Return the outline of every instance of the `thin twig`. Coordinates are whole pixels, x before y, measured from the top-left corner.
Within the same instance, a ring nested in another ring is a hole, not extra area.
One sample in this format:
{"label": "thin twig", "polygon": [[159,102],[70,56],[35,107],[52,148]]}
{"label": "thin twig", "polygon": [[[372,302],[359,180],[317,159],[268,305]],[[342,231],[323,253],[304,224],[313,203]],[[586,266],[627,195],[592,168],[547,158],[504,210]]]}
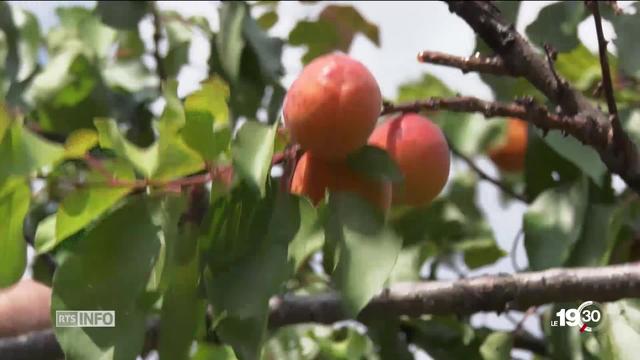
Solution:
{"label": "thin twig", "polygon": [[434,51],[425,51],[418,53],[418,61],[420,62],[455,67],[459,69],[464,73],[474,71],[497,75],[511,75],[511,72],[504,65],[503,61],[499,56],[485,57],[482,56],[478,53],[470,57],[462,57]]}
{"label": "thin twig", "polygon": [[517,233],[513,240],[510,255],[512,266],[514,270],[514,271],[519,272],[523,271],[525,269],[520,267],[517,263],[516,254],[517,246],[519,245],[520,241],[519,241],[522,237],[524,233],[522,227]]}
{"label": "thin twig", "polygon": [[613,130],[614,143],[617,149],[622,151],[624,146],[624,131],[620,122],[613,87],[608,60],[607,49],[608,42],[604,37],[599,8],[599,3],[596,1],[588,1],[587,5],[591,10],[593,14],[598,42],[600,63],[602,75],[602,82],[610,116],[611,125]]}
{"label": "thin twig", "polygon": [[471,158],[470,158],[451,145],[451,141],[448,141],[452,153],[462,160],[479,176],[483,179],[491,183],[500,189],[501,191],[510,196],[525,203],[528,203],[528,200],[525,196],[514,191],[508,186],[500,181],[494,178],[489,175],[483,170],[478,167]]}
{"label": "thin twig", "polygon": [[519,333],[524,331],[523,326],[527,319],[537,311],[537,306],[533,306],[529,307],[520,320],[516,325],[513,331],[514,334]]}

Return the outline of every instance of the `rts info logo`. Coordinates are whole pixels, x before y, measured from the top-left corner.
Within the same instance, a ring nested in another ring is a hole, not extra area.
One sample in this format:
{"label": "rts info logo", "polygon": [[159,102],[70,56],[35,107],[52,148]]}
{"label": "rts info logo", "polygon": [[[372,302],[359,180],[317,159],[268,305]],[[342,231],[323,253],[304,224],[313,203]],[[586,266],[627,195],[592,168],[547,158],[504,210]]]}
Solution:
{"label": "rts info logo", "polygon": [[577,327],[581,333],[588,332],[592,332],[598,329],[603,324],[603,315],[604,313],[600,304],[592,301],[584,301],[578,308],[562,309],[555,313],[557,320],[551,320],[551,327],[564,327],[566,326]]}

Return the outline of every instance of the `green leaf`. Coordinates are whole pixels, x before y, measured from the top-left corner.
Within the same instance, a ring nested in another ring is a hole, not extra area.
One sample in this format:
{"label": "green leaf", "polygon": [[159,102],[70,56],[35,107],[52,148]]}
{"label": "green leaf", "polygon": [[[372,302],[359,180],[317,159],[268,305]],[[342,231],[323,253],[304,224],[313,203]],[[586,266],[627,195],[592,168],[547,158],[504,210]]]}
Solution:
{"label": "green leaf", "polygon": [[41,220],[36,230],[34,241],[35,248],[38,253],[45,252],[51,249],[56,242],[56,214],[54,213]]}
{"label": "green leaf", "polygon": [[389,277],[389,284],[400,282],[418,281],[421,279],[420,274],[420,270],[427,259],[437,254],[437,246],[431,242],[413,245],[405,247],[402,249],[397,259],[392,272]]}
{"label": "green leaf", "polygon": [[467,266],[471,269],[475,269],[479,267],[495,263],[499,259],[508,254],[506,251],[499,247],[494,238],[491,235],[490,237],[471,239],[457,243],[452,247],[456,250],[462,251],[464,254],[464,260]]}
{"label": "green leaf", "polygon": [[198,342],[197,347],[195,352],[191,358],[191,360],[209,360],[213,359],[220,360],[237,360],[232,348],[226,345],[220,345],[212,344],[205,342]]}
{"label": "green leaf", "polygon": [[605,323],[602,330],[598,331],[598,336],[602,341],[604,350],[602,355],[612,359],[629,360],[634,359],[640,350],[640,305],[636,299],[631,300],[622,300],[606,304],[604,317]]}
{"label": "green leaf", "polygon": [[[603,186],[604,175],[608,172],[596,151],[591,147],[583,145],[579,141],[572,137],[565,137],[558,131],[550,131],[542,140],[563,157],[571,162],[587,175],[588,175],[595,184],[601,187]],[[541,135],[541,130],[534,130]]]}
{"label": "green leaf", "polygon": [[306,199],[300,198],[299,202],[300,214],[300,228],[295,238],[291,240],[288,248],[289,260],[293,266],[293,272],[295,272],[303,266],[312,254],[321,248],[324,241],[324,233],[315,207]]}
{"label": "green leaf", "polygon": [[53,281],[52,312],[64,310],[114,310],[116,327],[98,328],[74,328],[58,327],[54,328],[55,335],[67,358],[92,359],[133,359],[138,355],[142,347],[145,333],[145,319],[148,309],[141,300],[154,265],[158,257],[165,234],[162,230],[163,224],[158,222],[157,214],[163,211],[163,198],[154,198],[137,197],[113,212],[101,221],[80,240],[57,270]]}
{"label": "green leaf", "polygon": [[382,290],[384,284],[391,272],[402,247],[402,240],[385,223],[383,215],[364,200],[354,194],[344,193],[332,193],[329,198],[327,223],[325,225],[325,236],[336,240],[339,244],[339,258],[337,266],[332,276],[343,298],[343,303],[349,315],[354,316],[362,309],[375,294]]}
{"label": "green leaf", "polygon": [[121,1],[116,4],[105,1],[99,1],[96,7],[96,11],[101,18],[102,22],[114,28],[124,30],[137,28],[137,26],[140,21],[147,13],[149,6],[146,1]]}
{"label": "green leaf", "polygon": [[158,122],[160,128],[160,132],[168,135],[172,135],[185,125],[185,111],[181,101],[180,100],[177,95],[178,84],[177,80],[168,80],[163,87],[163,96],[166,102],[166,104]]}
{"label": "green leaf", "polygon": [[155,143],[151,146],[145,149],[140,148],[128,141],[120,132],[115,121],[111,119],[96,119],[94,122],[95,126],[98,131],[100,145],[102,148],[111,149],[122,158],[128,160],[144,177],[151,177],[158,164],[158,143]]}
{"label": "green leaf", "polygon": [[380,46],[379,33],[378,26],[368,21],[352,6],[327,5],[319,15],[319,19],[326,21],[334,25],[338,32],[339,38],[338,49],[344,52],[348,52],[353,39],[356,34],[361,33],[378,47]]}
{"label": "green leaf", "polygon": [[54,165],[64,157],[64,150],[62,146],[41,138],[20,125],[21,124],[13,124],[0,145],[0,157],[3,163],[0,169],[0,182],[9,176],[28,176],[33,172],[41,170],[45,167]]}
{"label": "green leaf", "polygon": [[336,49],[339,39],[339,35],[336,28],[328,22],[322,20],[316,21],[303,21],[297,23],[295,27],[291,31],[288,37],[290,45],[297,46],[307,46],[307,51],[302,58],[303,64],[307,64],[312,60],[317,57],[330,52]]}
{"label": "green leaf", "polygon": [[536,20],[526,28],[526,34],[531,41],[540,46],[546,43],[551,45],[560,52],[570,51],[580,44],[577,35],[578,26],[583,19],[588,15],[584,5],[578,2],[559,2],[544,7],[540,12]]}
{"label": "green leaf", "polygon": [[[79,189],[65,197],[58,208],[57,219],[55,225],[55,237],[53,242],[38,244],[36,241],[36,250],[40,253],[49,251],[70,236],[84,228],[94,220],[98,218],[132,190],[132,188],[122,187],[94,186],[90,185]],[[132,169],[125,164],[116,162],[115,163],[105,162],[104,165],[107,170],[114,175],[114,179],[131,181],[135,179]],[[100,174],[92,172],[89,176],[89,181],[103,182],[108,181]]]}
{"label": "green leaf", "polygon": [[0,4],[0,28],[4,33],[6,37],[6,48],[7,46],[6,63],[4,66],[5,70],[11,79],[16,79],[19,68],[18,39],[18,31],[13,19],[12,9],[7,2],[2,1]]}
{"label": "green leaf", "polygon": [[361,148],[352,154],[349,155],[348,160],[349,167],[358,172],[363,174],[372,179],[379,181],[388,181],[399,182],[403,180],[403,176],[397,164],[389,155],[386,151],[377,147],[365,145]]}
{"label": "green leaf", "polygon": [[21,277],[26,267],[26,243],[23,233],[23,224],[25,216],[29,208],[30,200],[30,189],[25,181],[18,182],[7,182],[0,186],[0,216],[4,224],[2,232],[0,232],[0,288],[5,288],[18,281]]}
{"label": "green leaf", "polygon": [[243,27],[243,23],[245,19],[247,8],[245,4],[240,2],[228,2],[222,4],[219,10],[220,26],[220,30],[216,40],[217,51],[220,57],[222,67],[226,75],[234,82],[238,79],[240,68],[240,61],[245,42],[242,35]]}
{"label": "green leaf", "polygon": [[[256,204],[240,201],[229,204],[241,211],[234,215],[220,208],[220,220],[229,224],[223,232],[213,234],[215,243],[211,251],[219,253],[209,260],[209,267],[205,273],[207,293],[218,315],[223,312],[227,315],[220,321],[219,332],[223,340],[231,344],[240,358],[254,359],[258,357],[266,326],[269,299],[275,294],[289,274],[290,267],[287,261],[288,245],[301,232],[300,199],[292,195],[279,193],[274,205],[269,204],[272,200],[265,198],[258,200]],[[251,195],[249,191],[242,196]]]}
{"label": "green leaf", "polygon": [[96,119],[94,123],[98,131],[100,147],[111,149],[120,157],[129,161],[131,165],[145,177],[160,180],[167,180],[193,173],[203,168],[203,164],[199,155],[172,133],[170,125],[161,128],[160,139],[147,148],[141,148],[128,141],[120,132],[115,121],[111,119]]}
{"label": "green leaf", "polygon": [[92,148],[98,144],[98,136],[95,130],[89,129],[78,129],[71,133],[67,138],[64,145],[65,151],[65,158],[72,159],[76,159],[81,158]]}
{"label": "green leaf", "polygon": [[640,77],[640,64],[637,62],[640,57],[640,46],[635,35],[640,32],[640,4],[636,3],[631,6],[635,6],[635,14],[624,14],[611,18],[617,37],[613,40],[618,52],[620,69],[627,74],[637,77]]}
{"label": "green leaf", "polygon": [[133,93],[149,89],[154,89],[158,87],[159,82],[156,75],[152,72],[141,62],[134,58],[131,60],[119,61],[107,64],[103,69],[102,74],[107,85],[113,88],[120,89]]}
{"label": "green leaf", "polygon": [[303,57],[303,63],[307,63],[316,57],[337,50],[344,52],[348,52],[356,34],[362,34],[377,46],[379,46],[379,31],[376,25],[368,21],[352,6],[338,5],[328,5],[323,10],[316,21],[299,21],[289,35],[289,44],[296,46],[306,45],[308,49],[306,53]]}
{"label": "green leaf", "polygon": [[614,203],[608,201],[604,202],[599,200],[595,193],[599,191],[595,186],[590,185],[589,201],[585,213],[585,217],[583,224],[582,232],[572,252],[567,264],[571,266],[595,266],[606,265],[610,254],[624,225],[626,219],[631,209],[629,205],[620,206],[616,208]]}
{"label": "green leaf", "polygon": [[494,332],[488,336],[482,344],[479,349],[481,355],[484,360],[507,360],[511,359],[511,350],[513,343],[513,336],[511,333],[503,332]]}
{"label": "green leaf", "polygon": [[174,249],[173,256],[169,258],[171,270],[168,288],[164,294],[162,302],[159,348],[160,359],[188,359],[192,343],[199,325],[204,322],[206,303],[200,298],[198,285],[200,272],[197,249],[197,233],[194,228],[188,227],[189,231],[181,233],[176,246],[183,249]]}
{"label": "green leaf", "polygon": [[243,178],[263,196],[265,193],[265,185],[271,166],[276,132],[278,124],[270,126],[250,121],[242,125],[232,143],[232,154],[234,167]]}
{"label": "green leaf", "polygon": [[11,124],[11,117],[4,103],[0,102],[0,144],[2,144],[4,136],[9,128]]}
{"label": "green leaf", "polygon": [[532,270],[542,270],[563,265],[568,258],[580,234],[583,224],[586,202],[586,181],[582,180],[574,183],[550,189],[540,194],[524,215],[523,226],[525,237],[524,243]]}
{"label": "green leaf", "polygon": [[548,189],[553,187],[573,181],[579,177],[581,173],[577,166],[562,156],[544,141],[541,136],[534,131],[532,125],[529,125],[527,150],[525,157],[525,167],[524,171],[525,185],[525,191],[529,199],[535,199],[539,194]]}
{"label": "green leaf", "polygon": [[284,69],[281,60],[283,46],[284,42],[281,39],[268,37],[264,30],[262,30],[258,24],[250,15],[247,10],[243,24],[242,32],[247,44],[252,48],[257,57],[262,78],[268,82],[276,82],[279,77],[284,74]]}
{"label": "green leaf", "polygon": [[116,38],[117,32],[102,22],[94,11],[84,7],[77,6],[75,7],[57,7],[56,12],[60,21],[60,25],[50,30],[47,36],[47,41],[50,49],[55,53],[65,48],[71,43],[75,43],[80,42],[85,51],[89,51],[91,55],[99,58],[103,58],[107,57]]}
{"label": "green leaf", "polygon": [[268,11],[270,12],[263,13],[257,20],[258,25],[264,30],[268,30],[276,24],[279,18],[277,12],[273,11]]}
{"label": "green leaf", "polygon": [[[601,79],[601,70],[599,57],[593,54],[583,45],[580,44],[569,52],[562,53],[558,54],[558,59],[554,62],[557,72],[579,90],[584,91],[588,90]],[[610,54],[609,61],[613,60]]]}
{"label": "green leaf", "polygon": [[66,134],[80,128],[92,128],[93,117],[104,116],[108,112],[106,93],[100,85],[100,79],[96,76],[98,69],[90,61],[89,50],[78,41],[70,41],[63,50],[54,55],[44,69],[36,76],[24,95],[26,101],[35,107],[40,125],[43,129],[57,133]]}
{"label": "green leaf", "polygon": [[181,135],[186,144],[196,151],[206,160],[215,160],[217,156],[228,148],[231,135],[229,119],[229,111],[227,103],[229,96],[229,89],[227,85],[221,78],[215,76],[204,82],[201,89],[187,97],[185,101],[186,123],[182,130]]}

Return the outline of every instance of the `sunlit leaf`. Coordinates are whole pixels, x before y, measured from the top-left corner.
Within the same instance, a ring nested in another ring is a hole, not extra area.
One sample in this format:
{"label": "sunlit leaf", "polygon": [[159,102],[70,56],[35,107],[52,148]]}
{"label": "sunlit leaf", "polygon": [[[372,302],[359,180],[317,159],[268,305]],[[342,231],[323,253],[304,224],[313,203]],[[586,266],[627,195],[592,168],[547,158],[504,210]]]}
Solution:
{"label": "sunlit leaf", "polygon": [[271,160],[273,153],[276,130],[278,125],[269,126],[255,122],[246,122],[239,130],[232,144],[232,151],[234,167],[244,179],[262,195],[265,193],[265,185],[271,166]]}
{"label": "sunlit leaf", "polygon": [[[88,185],[73,192],[62,200],[57,213],[57,220],[55,224],[55,240],[51,243],[36,243],[36,248],[38,252],[45,252],[50,250],[68,237],[85,227],[94,220],[98,218],[132,190],[132,188],[124,186],[109,187],[106,183],[109,179],[105,179],[102,174],[92,173],[88,179]],[[104,167],[113,175],[113,179],[121,181],[131,181],[135,178],[132,169],[125,164],[105,162]],[[91,185],[91,183],[101,184],[103,185]]]}
{"label": "sunlit leaf", "polygon": [[82,158],[86,153],[89,150],[98,144],[98,137],[97,133],[93,130],[89,129],[80,129],[71,133],[67,138],[64,145],[66,158]]}
{"label": "sunlit leaf", "polygon": [[494,332],[485,339],[479,350],[483,360],[507,360],[511,359],[511,350],[513,343],[513,338],[512,334],[505,332]]}
{"label": "sunlit leaf", "polygon": [[26,243],[23,233],[23,222],[26,214],[29,208],[30,200],[30,190],[25,181],[19,182],[9,182],[4,184],[0,184],[0,216],[4,224],[2,232],[0,232],[0,288],[6,288],[20,279],[26,267],[27,256],[26,251]]}

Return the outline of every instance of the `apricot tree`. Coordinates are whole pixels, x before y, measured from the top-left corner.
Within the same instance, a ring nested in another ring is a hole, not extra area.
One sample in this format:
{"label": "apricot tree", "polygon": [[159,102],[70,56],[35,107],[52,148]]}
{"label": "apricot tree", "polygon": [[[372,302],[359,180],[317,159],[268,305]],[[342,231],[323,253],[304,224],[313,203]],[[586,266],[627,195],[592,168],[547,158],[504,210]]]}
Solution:
{"label": "apricot tree", "polygon": [[[134,359],[139,356],[164,359],[408,359],[425,353],[436,359],[506,359],[530,352],[538,358],[634,359],[640,338],[640,272],[639,259],[640,127],[640,6],[636,1],[620,9],[615,1],[559,2],[545,6],[523,35],[516,28],[521,1],[445,1],[428,5],[448,8],[452,19],[462,19],[476,34],[476,49],[468,57],[415,48],[418,61],[477,73],[493,94],[493,100],[459,95],[427,71],[399,87],[396,99],[383,98],[374,72],[348,51],[356,34],[379,46],[381,30],[350,5],[317,3],[318,16],[299,20],[284,39],[272,35],[280,15],[278,1],[218,3],[218,23],[164,9],[161,3],[146,1],[98,2],[91,8],[74,6],[57,8],[59,23],[45,32],[32,12],[0,0],[0,219],[0,359]],[[508,248],[498,243],[478,196],[484,182],[497,188],[503,204],[524,208],[519,235]],[[59,311],[114,311],[114,327],[64,327],[57,323]],[[190,51],[203,42],[207,45],[206,78],[192,91],[176,80],[189,69]],[[304,47],[303,69],[288,89],[283,86],[283,48]],[[578,326],[576,317],[563,317],[585,301],[602,302],[594,327]],[[507,274],[476,275],[515,256],[522,245],[528,264]],[[509,329],[478,323],[472,315],[482,312],[517,318]],[[595,29],[598,53],[592,53],[577,36],[580,23]],[[603,20],[615,29],[615,38],[604,37]],[[539,319],[537,332],[523,324],[529,319]]]}

